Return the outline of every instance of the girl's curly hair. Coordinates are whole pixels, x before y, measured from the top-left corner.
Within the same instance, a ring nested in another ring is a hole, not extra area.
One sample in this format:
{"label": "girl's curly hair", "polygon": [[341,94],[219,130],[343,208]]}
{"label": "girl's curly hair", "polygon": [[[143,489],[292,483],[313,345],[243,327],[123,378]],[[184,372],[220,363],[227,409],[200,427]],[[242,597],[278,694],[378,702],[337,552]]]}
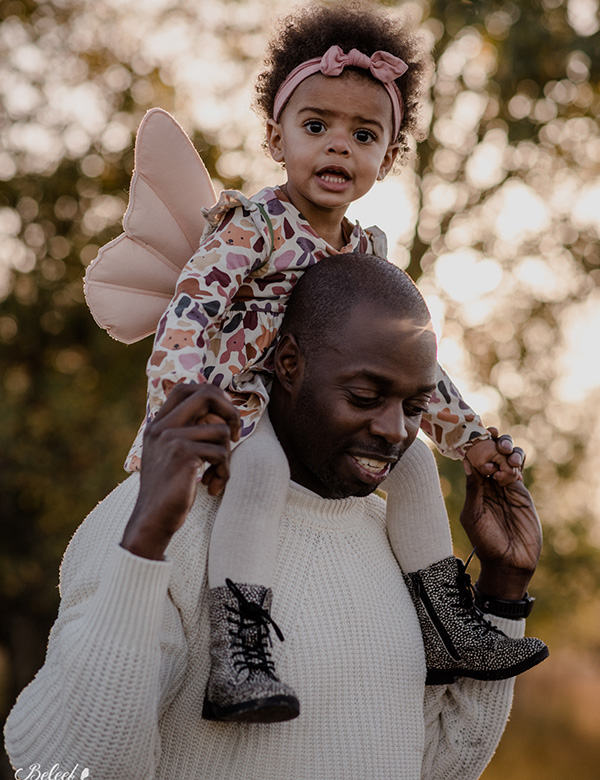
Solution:
{"label": "girl's curly hair", "polygon": [[[346,53],[353,47],[369,56],[380,49],[404,60],[410,68],[396,82],[404,101],[404,115],[397,140],[400,144],[399,159],[404,162],[410,153],[409,136],[421,141],[423,134],[420,125],[420,116],[423,100],[428,87],[432,64],[424,34],[417,31],[411,22],[387,14],[381,9],[360,0],[342,5],[337,2],[330,5],[314,2],[298,8],[291,14],[282,19],[268,45],[264,64],[265,68],[257,77],[254,105],[256,110],[266,118],[272,118],[274,99],[280,85],[293,69],[307,60],[321,56],[333,45],[339,45]],[[368,78],[372,78],[366,70],[352,68]]]}

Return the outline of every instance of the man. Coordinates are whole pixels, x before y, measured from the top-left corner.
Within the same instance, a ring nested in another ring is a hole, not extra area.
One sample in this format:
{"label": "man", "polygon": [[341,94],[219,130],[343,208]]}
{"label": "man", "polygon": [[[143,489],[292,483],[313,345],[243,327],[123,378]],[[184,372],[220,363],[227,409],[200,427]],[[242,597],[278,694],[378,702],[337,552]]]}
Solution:
{"label": "man", "polygon": [[[302,702],[301,716],[291,722],[257,725],[211,722],[200,718],[209,667],[205,556],[219,500],[215,495],[227,479],[230,438],[236,436],[238,421],[234,407],[212,386],[176,386],[147,432],[141,478],[133,475],[100,504],[75,533],[61,569],[61,609],[50,637],[46,664],[18,700],[6,726],[8,753],[24,778],[32,765],[67,772],[84,766],[92,779],[189,780],[406,780],[479,777],[502,734],[512,700],[512,680],[488,683],[465,678],[448,685],[426,686],[423,644],[415,610],[384,530],[384,502],[372,492],[379,481],[367,463],[372,459],[406,471],[405,505],[416,521],[430,512],[444,513],[435,463],[427,447],[415,439],[421,413],[433,388],[436,349],[423,301],[406,275],[374,257],[344,255],[323,261],[303,275],[290,304],[275,353],[270,418],[289,461],[292,481],[280,530],[273,613],[286,638],[271,651]],[[482,563],[479,585],[493,599],[520,604],[541,552],[541,532],[530,496],[520,482],[506,487],[469,473],[463,521]],[[522,620],[497,619],[496,623],[510,636],[522,636]],[[204,487],[196,487],[197,466],[209,460]],[[355,279],[347,295],[335,297],[342,280]],[[269,649],[265,641],[263,662],[268,665]]]}

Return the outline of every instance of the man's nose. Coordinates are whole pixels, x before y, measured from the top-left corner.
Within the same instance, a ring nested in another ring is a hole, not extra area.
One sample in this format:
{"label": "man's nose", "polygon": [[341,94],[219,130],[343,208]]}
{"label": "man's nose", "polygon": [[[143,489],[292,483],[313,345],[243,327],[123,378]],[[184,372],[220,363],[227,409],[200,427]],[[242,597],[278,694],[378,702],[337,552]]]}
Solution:
{"label": "man's nose", "polygon": [[383,438],[391,444],[397,445],[403,443],[407,437],[406,419],[403,407],[399,404],[385,404],[371,420],[370,430],[372,434]]}

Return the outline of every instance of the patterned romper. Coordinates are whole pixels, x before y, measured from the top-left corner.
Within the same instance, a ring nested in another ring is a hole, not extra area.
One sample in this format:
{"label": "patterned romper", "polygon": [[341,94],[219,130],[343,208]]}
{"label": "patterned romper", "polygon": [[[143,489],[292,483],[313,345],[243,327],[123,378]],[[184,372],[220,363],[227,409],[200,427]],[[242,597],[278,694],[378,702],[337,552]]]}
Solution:
{"label": "patterned romper", "polygon": [[[206,225],[198,250],[181,272],[174,296],[160,321],[147,370],[149,379],[146,417],[129,452],[125,465],[127,471],[140,470],[143,430],[164,402],[171,387],[178,382],[210,382],[227,391],[241,414],[241,441],[252,433],[269,400],[270,375],[269,363],[288,297],[303,271],[325,257],[339,252],[317,234],[279,188],[265,188],[250,199],[233,190],[222,192],[218,202],[204,213]],[[452,458],[463,458],[467,443],[489,435],[478,416],[464,401],[442,368],[438,365],[437,388],[432,397],[428,413],[423,415],[421,427],[443,454]],[[364,229],[346,222],[351,232],[348,243],[339,253],[357,251],[387,257],[386,236],[377,228]]]}

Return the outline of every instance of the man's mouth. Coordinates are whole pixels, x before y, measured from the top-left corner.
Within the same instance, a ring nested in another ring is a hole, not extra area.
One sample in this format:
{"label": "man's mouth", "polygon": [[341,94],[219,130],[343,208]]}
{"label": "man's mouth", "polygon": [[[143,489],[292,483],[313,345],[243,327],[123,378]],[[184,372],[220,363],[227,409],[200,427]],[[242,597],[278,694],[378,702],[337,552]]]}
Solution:
{"label": "man's mouth", "polygon": [[388,461],[383,461],[373,457],[358,456],[350,455],[350,457],[357,465],[362,477],[367,481],[378,484],[387,477],[391,469],[392,464]]}

